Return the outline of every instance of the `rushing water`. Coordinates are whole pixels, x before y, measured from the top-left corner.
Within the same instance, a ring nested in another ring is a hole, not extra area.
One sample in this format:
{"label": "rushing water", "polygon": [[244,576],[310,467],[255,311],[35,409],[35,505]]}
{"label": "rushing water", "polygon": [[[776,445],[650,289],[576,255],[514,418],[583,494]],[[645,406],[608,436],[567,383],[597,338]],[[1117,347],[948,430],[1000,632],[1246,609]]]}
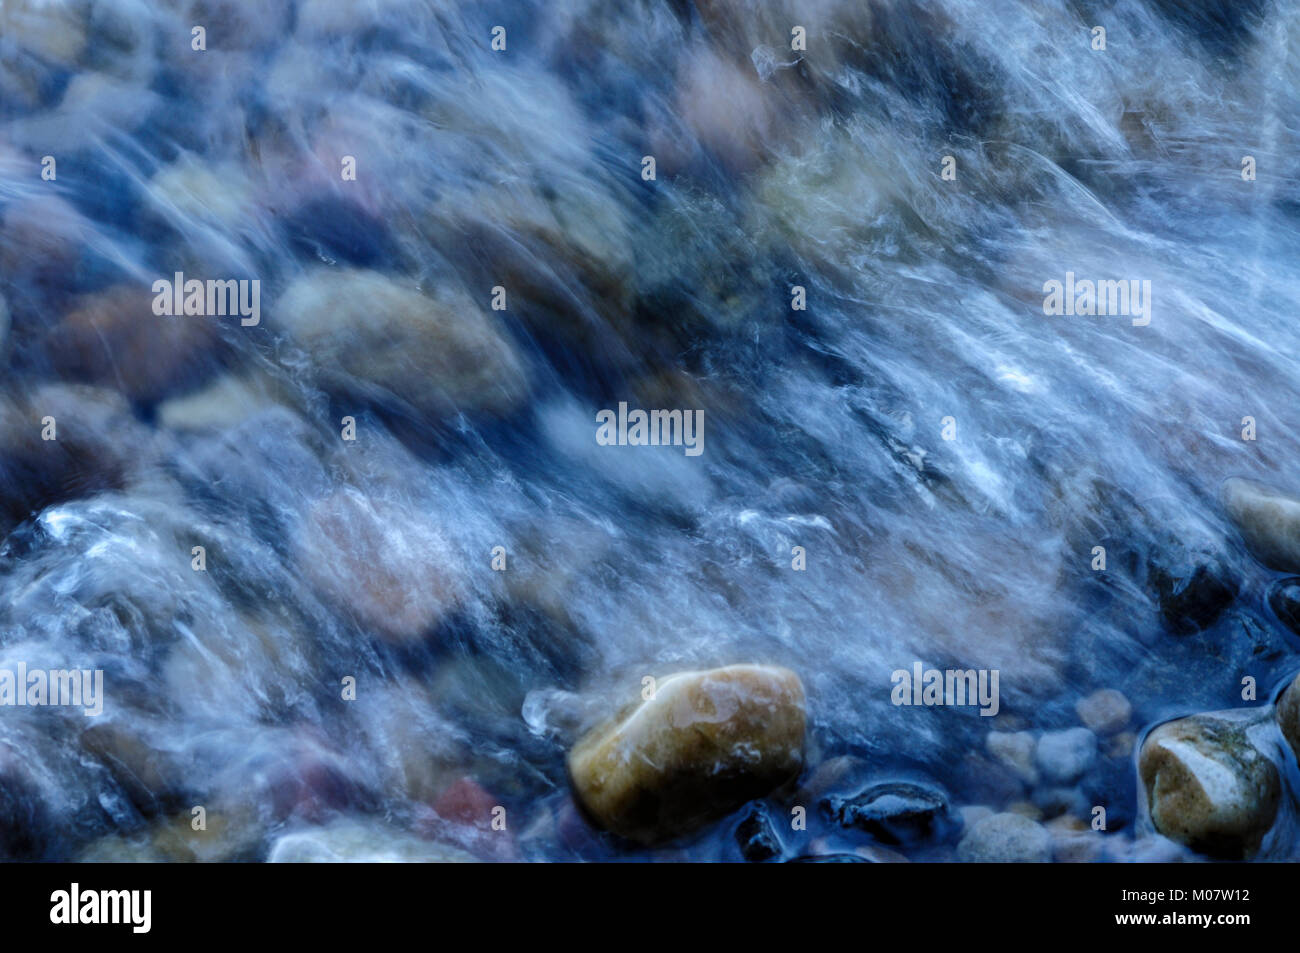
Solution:
{"label": "rushing water", "polygon": [[[7,857],[264,857],[312,849],[317,828],[381,854],[448,842],[485,858],[647,857],[590,830],[572,807],[563,759],[578,727],[638,691],[643,675],[738,661],[776,662],[798,671],[810,696],[809,768],[845,755],[861,777],[925,779],[959,805],[1005,806],[1035,797],[983,752],[986,732],[1076,727],[1075,701],[1099,688],[1119,688],[1134,705],[1133,732],[1179,714],[1241,705],[1241,677],[1256,677],[1261,701],[1297,667],[1296,641],[1266,605],[1274,575],[1250,558],[1224,516],[1218,489],[1236,474],[1300,487],[1300,311],[1300,6],[1286,1],[557,0],[550,2],[0,0],[0,263],[5,371],[0,442],[0,667],[103,669],[105,710],[0,709],[3,846]],[[891,673],[915,663],[999,671],[1001,712],[892,705]],[[260,318],[155,315],[152,283],[175,276],[260,281]],[[599,445],[596,412],[632,407],[704,411],[701,449]],[[1081,279],[1150,282],[1149,319],[1044,313],[1045,282]],[[1117,749],[1073,793],[1110,809],[1112,834],[1130,847],[1139,824],[1132,756]],[[1160,609],[1160,579],[1192,577],[1233,595],[1183,621]],[[652,855],[734,860],[732,820]],[[807,840],[786,844],[790,856],[863,843],[812,810]],[[482,803],[507,807],[512,835],[497,839],[465,820]],[[206,848],[186,837],[195,804],[225,827]],[[432,297],[444,317],[430,332],[412,301]],[[807,50],[791,50],[791,26],[806,28]]]}

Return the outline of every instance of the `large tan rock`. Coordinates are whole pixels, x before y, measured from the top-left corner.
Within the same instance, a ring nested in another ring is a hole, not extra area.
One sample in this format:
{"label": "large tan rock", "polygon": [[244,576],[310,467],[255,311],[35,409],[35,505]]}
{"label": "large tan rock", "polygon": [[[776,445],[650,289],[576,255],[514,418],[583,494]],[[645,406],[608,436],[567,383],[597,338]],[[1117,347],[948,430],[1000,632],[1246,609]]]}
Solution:
{"label": "large tan rock", "polygon": [[798,774],[802,767],[805,730],[805,697],[800,678],[787,668],[753,665],[736,665],[712,670],[677,673],[658,682],[652,699],[643,700],[582,737],[569,754],[569,770],[578,800],[597,824],[628,839],[649,843],[684,833],[778,787]]}
{"label": "large tan rock", "polygon": [[1234,478],[1225,482],[1222,492],[1225,508],[1254,556],[1267,567],[1280,571],[1300,573],[1300,499],[1273,487],[1241,478]]}
{"label": "large tan rock", "polygon": [[1278,769],[1250,736],[1267,724],[1267,714],[1258,709],[1197,714],[1163,724],[1149,734],[1139,754],[1139,772],[1152,821],[1158,833],[1198,851],[1231,860],[1253,857],[1277,815],[1281,789]]}
{"label": "large tan rock", "polygon": [[207,164],[186,155],[159,171],[150,182],[148,193],[153,208],[168,220],[186,225],[198,223],[220,229],[234,231],[252,222],[259,213],[253,185],[244,171],[232,163]]}

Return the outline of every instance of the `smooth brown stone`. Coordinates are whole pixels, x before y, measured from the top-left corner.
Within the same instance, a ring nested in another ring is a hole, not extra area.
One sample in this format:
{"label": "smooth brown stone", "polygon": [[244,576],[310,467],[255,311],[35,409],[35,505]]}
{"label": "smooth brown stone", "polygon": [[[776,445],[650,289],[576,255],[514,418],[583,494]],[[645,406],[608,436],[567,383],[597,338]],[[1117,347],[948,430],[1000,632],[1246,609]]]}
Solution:
{"label": "smooth brown stone", "polygon": [[653,698],[639,703],[582,737],[569,754],[569,770],[578,800],[597,825],[634,841],[650,843],[685,833],[775,789],[801,772],[806,723],[804,690],[797,674],[785,668],[755,665],[736,665],[712,670],[678,673],[659,681]]}
{"label": "smooth brown stone", "polygon": [[1160,834],[1200,852],[1229,859],[1244,859],[1255,855],[1277,814],[1281,788],[1277,766],[1250,740],[1247,730],[1268,716],[1257,710],[1227,711],[1188,716],[1159,726],[1147,736],[1139,755],[1139,771],[1153,824]]}

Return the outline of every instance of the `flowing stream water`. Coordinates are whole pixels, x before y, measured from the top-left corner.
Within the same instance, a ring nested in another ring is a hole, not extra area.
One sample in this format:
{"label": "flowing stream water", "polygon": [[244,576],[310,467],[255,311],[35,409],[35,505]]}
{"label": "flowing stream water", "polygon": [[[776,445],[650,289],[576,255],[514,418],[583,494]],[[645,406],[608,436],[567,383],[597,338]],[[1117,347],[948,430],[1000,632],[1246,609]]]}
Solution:
{"label": "flowing stream water", "polygon": [[[921,780],[958,807],[1033,804],[1046,815],[1106,804],[1111,835],[1133,855],[1143,829],[1132,749],[1143,728],[1188,713],[1240,706],[1247,675],[1264,703],[1299,668],[1296,639],[1266,599],[1280,577],[1251,558],[1224,512],[1219,490],[1234,475],[1300,489],[1300,6],[1285,1],[556,0],[552,2],[0,0],[0,533],[0,667],[102,670],[104,709],[0,708],[0,846],[8,858],[262,859],[291,850],[428,854],[436,843],[486,859],[737,858],[734,817],[652,851],[595,832],[572,804],[564,757],[581,727],[640,690],[642,677],[736,662],[778,663],[799,673],[809,697],[808,776],[830,763],[861,779]],[[986,751],[988,731],[1052,732],[1078,726],[1077,701],[1104,687],[1126,695],[1134,717],[1084,778],[1063,792],[1028,785]],[[917,664],[998,672],[999,710],[894,704],[891,674]],[[602,446],[596,414],[628,407],[703,412],[698,446]],[[177,278],[260,282],[237,313],[159,315],[157,284]],[[1124,314],[1045,314],[1045,284],[1120,280],[1147,293]],[[869,839],[810,809],[808,835],[784,837],[786,855],[851,850]],[[507,809],[508,839],[464,819],[485,803]],[[193,807],[202,805],[220,836],[192,838]],[[795,794],[764,807],[781,821]],[[951,843],[912,856],[950,860]]]}

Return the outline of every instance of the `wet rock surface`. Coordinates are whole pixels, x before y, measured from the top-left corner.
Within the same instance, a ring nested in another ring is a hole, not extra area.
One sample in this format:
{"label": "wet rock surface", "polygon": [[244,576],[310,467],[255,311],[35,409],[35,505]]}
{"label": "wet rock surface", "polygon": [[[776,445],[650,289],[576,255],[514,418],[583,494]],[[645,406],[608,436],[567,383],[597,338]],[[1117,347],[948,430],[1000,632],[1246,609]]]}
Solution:
{"label": "wet rock surface", "polygon": [[1277,487],[1241,478],[1226,481],[1223,489],[1224,507],[1251,551],[1266,567],[1283,572],[1300,573],[1300,498]]}
{"label": "wet rock surface", "polygon": [[1271,585],[1267,596],[1269,607],[1283,625],[1294,634],[1300,635],[1300,578],[1294,577],[1278,580]]}
{"label": "wet rock surface", "polygon": [[1281,795],[1281,776],[1266,750],[1259,748],[1260,727],[1269,723],[1269,712],[1244,710],[1194,715],[1161,725],[1148,735],[1139,753],[1139,773],[1145,789],[1150,818],[1158,832],[1196,850],[1228,859],[1248,859],[1255,854],[1276,818]]}
{"label": "wet rock surface", "polygon": [[735,833],[735,839],[745,860],[749,862],[763,862],[780,856],[782,852],[781,843],[771,822],[760,808],[754,808],[742,820]]}
{"label": "wet rock surface", "polygon": [[821,808],[834,822],[846,827],[854,827],[873,835],[883,843],[896,845],[947,838],[958,826],[951,815],[947,798],[942,792],[920,785],[904,782],[888,782],[872,786],[849,798],[832,797],[822,801]]}
{"label": "wet rock surface", "polygon": [[1222,555],[1212,550],[1181,546],[1175,543],[1161,554],[1161,559],[1149,568],[1148,580],[1154,591],[1163,618],[1173,632],[1180,635],[1202,630],[1213,624],[1236,597],[1241,587],[1241,580]]}
{"label": "wet rock surface", "polygon": [[68,313],[51,332],[47,344],[51,366],[66,379],[117,388],[133,401],[154,402],[181,385],[192,387],[201,382],[217,364],[213,350],[217,342],[216,327],[212,322],[177,316],[152,320],[154,296],[148,288],[122,285],[73,301]]}
{"label": "wet rock surface", "polygon": [[1085,726],[1096,734],[1101,736],[1112,735],[1120,731],[1128,725],[1132,717],[1133,707],[1124,694],[1114,689],[1102,689],[1076,702],[1075,709]]}
{"label": "wet rock surface", "polygon": [[975,823],[963,837],[958,846],[958,856],[962,861],[972,863],[1043,863],[1051,860],[1052,851],[1051,838],[1047,830],[1035,821],[1015,813],[1002,813],[989,816]]}
{"label": "wet rock surface", "polygon": [[1079,779],[1094,763],[1097,751],[1097,740],[1095,735],[1085,728],[1075,728],[1062,731],[1044,733],[1038,740],[1035,752],[1036,765],[1049,781],[1068,784]]}
{"label": "wet rock surface", "polygon": [[[1066,0],[1028,4],[721,0],[497,4],[511,45],[493,50],[478,11],[443,1],[0,2],[0,670],[22,663],[102,669],[107,709],[93,720],[71,706],[0,708],[0,860],[730,860],[811,862],[1192,860],[1294,856],[1294,775],[1297,647],[1300,558],[1300,439],[1284,418],[1300,401],[1296,371],[1296,165],[1284,147],[1261,159],[1258,183],[1223,173],[1223,145],[1294,127],[1286,5],[1125,1],[1105,8],[1134,43],[1088,51],[1089,13]],[[703,450],[596,442],[594,414],[619,406],[703,414]],[[152,287],[180,272],[199,281],[258,280],[261,322],[215,313],[155,314]],[[990,707],[893,703],[888,673],[914,664],[1001,676]],[[1047,314],[1044,281],[1153,279],[1149,314]],[[1212,713],[1241,701],[1245,674],[1278,705],[1264,734]],[[656,671],[658,694],[591,728]],[[207,831],[189,825],[195,803],[210,807]]]}
{"label": "wet rock surface", "polygon": [[428,634],[440,619],[453,609],[463,587],[458,561],[439,528],[411,521],[395,506],[370,499],[359,493],[343,491],[329,495],[312,505],[298,543],[298,558],[304,575],[323,597],[356,616],[361,625],[397,642],[417,640]]}
{"label": "wet rock surface", "polygon": [[802,766],[806,714],[803,688],[797,675],[785,668],[739,665],[707,671],[679,673],[660,680],[653,696],[582,737],[570,751],[568,764],[576,796],[597,825],[632,840],[651,842],[684,833],[756,796],[764,795],[797,776]]}
{"label": "wet rock surface", "polygon": [[461,291],[433,298],[377,272],[319,269],[294,281],[275,304],[276,322],[309,356],[326,386],[363,398],[390,394],[428,414],[441,415],[458,410],[501,412],[517,404],[526,393],[525,372],[517,353],[486,312]]}
{"label": "wet rock surface", "polygon": [[1020,780],[1031,785],[1039,783],[1039,772],[1035,760],[1035,753],[1038,742],[1032,732],[1025,731],[1019,732],[990,732],[986,737],[986,747],[990,755],[1007,768]]}

